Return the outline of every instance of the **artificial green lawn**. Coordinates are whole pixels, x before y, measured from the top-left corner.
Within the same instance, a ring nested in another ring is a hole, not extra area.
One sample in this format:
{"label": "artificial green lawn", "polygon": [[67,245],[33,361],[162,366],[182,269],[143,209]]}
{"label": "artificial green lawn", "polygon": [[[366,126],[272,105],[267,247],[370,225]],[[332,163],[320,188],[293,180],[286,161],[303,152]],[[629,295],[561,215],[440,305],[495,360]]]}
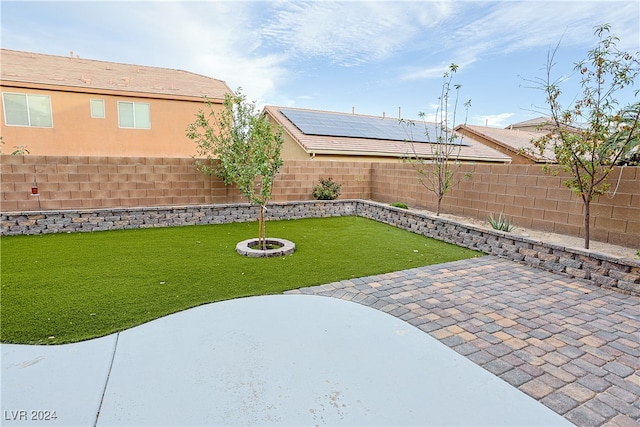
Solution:
{"label": "artificial green lawn", "polygon": [[341,217],[267,222],[267,235],[292,240],[298,248],[293,255],[271,258],[248,258],[235,253],[236,242],[257,236],[257,223],[243,223],[65,234],[1,237],[0,341],[7,343],[54,344],[80,341],[120,331],[162,316],[206,303],[245,296],[280,293],[286,290],[478,256],[480,253],[420,236],[394,227],[359,217]]}

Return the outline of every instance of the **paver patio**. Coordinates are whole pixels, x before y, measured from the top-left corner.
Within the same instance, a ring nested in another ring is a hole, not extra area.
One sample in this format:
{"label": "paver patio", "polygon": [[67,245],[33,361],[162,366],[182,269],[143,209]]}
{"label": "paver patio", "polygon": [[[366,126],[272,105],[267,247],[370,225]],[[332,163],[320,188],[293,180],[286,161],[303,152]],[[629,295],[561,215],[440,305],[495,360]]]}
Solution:
{"label": "paver patio", "polygon": [[544,404],[578,426],[636,426],[640,424],[640,298],[600,288],[585,281],[536,269],[494,256],[477,258],[327,284],[287,292],[328,296],[352,301],[387,312],[423,330],[466,357]]}

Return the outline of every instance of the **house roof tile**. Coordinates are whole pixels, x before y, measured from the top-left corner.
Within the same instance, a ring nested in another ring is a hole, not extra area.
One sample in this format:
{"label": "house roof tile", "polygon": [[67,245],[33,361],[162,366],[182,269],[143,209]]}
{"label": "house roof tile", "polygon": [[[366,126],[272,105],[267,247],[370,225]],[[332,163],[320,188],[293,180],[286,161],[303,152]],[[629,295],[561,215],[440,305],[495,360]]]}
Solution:
{"label": "house roof tile", "polygon": [[549,117],[540,116],[535,118],[515,123],[511,124],[504,129],[530,128],[534,128],[540,126],[540,127],[548,125],[551,123],[551,118]]}
{"label": "house roof tile", "polygon": [[[266,106],[265,110],[278,124],[282,125],[286,132],[299,143],[307,153],[328,154],[364,155],[398,158],[414,154],[408,142],[400,141],[348,137],[308,135],[303,133],[288,119],[279,110],[283,107],[271,106]],[[471,138],[465,136],[460,151],[460,160],[498,162],[510,162],[511,158]],[[427,158],[431,157],[436,144],[424,143],[413,143],[417,155]],[[325,113],[340,115],[347,115],[350,113],[344,113],[321,111]],[[287,106],[286,110],[319,111],[315,110],[294,109]],[[396,120],[391,117],[384,120]]]}
{"label": "house roof tile", "polygon": [[547,132],[521,129],[504,129],[473,125],[460,125],[457,129],[463,128],[472,133],[481,137],[489,140],[496,144],[504,147],[510,151],[525,156],[538,162],[553,161],[555,157],[553,150],[548,146],[541,156],[533,150],[532,140],[542,137]]}
{"label": "house roof tile", "polygon": [[225,93],[232,92],[224,81],[181,70],[102,61],[86,59],[71,55],[66,57],[4,49],[0,49],[1,70],[0,77],[3,82],[51,85],[97,92],[110,91],[143,93],[156,96],[201,97],[205,96],[215,99],[223,99]]}

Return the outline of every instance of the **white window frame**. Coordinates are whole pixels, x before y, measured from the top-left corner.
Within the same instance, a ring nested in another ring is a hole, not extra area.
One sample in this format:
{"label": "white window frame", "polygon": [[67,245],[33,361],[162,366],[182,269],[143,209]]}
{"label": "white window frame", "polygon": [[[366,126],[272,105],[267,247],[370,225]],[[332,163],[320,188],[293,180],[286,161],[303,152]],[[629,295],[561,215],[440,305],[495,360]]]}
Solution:
{"label": "white window frame", "polygon": [[[6,92],[2,92],[2,97],[4,116],[4,122],[6,126],[26,127],[43,128],[53,128],[53,114],[50,95],[47,95],[28,93]],[[7,121],[7,110],[5,100],[5,94],[16,95],[21,95],[25,97],[26,106],[27,112],[27,124],[9,124]],[[49,126],[40,126],[31,124],[31,112],[29,106],[29,96],[36,96],[38,97],[47,98],[48,102],[49,113],[51,125]]]}
{"label": "white window frame", "polygon": [[[91,100],[90,98],[90,108],[91,118],[102,118],[102,119],[106,118],[106,114],[105,103],[104,99],[96,99],[92,98]],[[102,115],[98,115],[94,114],[94,102],[100,102],[102,105]]]}
{"label": "white window frame", "polygon": [[[124,129],[136,129],[151,130],[151,118],[150,103],[141,102],[125,101],[117,101],[118,109],[118,127]],[[132,106],[133,114],[133,126],[123,126],[121,122],[120,109],[122,104],[129,104]],[[148,110],[148,127],[143,127],[139,126],[136,122],[136,116],[135,111],[136,105],[146,105]]]}

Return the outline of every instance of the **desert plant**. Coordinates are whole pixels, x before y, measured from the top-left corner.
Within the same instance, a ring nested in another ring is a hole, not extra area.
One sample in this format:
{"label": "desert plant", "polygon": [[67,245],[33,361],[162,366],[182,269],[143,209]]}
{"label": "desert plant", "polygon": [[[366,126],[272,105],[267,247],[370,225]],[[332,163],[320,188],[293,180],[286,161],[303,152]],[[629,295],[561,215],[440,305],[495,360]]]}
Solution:
{"label": "desert plant", "polygon": [[312,189],[312,193],[313,197],[317,200],[334,200],[338,198],[341,192],[341,184],[337,183],[330,177],[325,179],[321,177],[319,184],[314,185]]}
{"label": "desert plant", "polygon": [[390,206],[399,208],[404,209],[408,209],[408,207],[405,203],[399,202],[393,202],[395,203],[391,203]]}
{"label": "desert plant", "polygon": [[501,212],[499,216],[496,220],[493,216],[493,214],[490,215],[488,221],[492,228],[496,230],[508,232],[512,231],[514,227],[510,222],[509,219],[504,216]]}

